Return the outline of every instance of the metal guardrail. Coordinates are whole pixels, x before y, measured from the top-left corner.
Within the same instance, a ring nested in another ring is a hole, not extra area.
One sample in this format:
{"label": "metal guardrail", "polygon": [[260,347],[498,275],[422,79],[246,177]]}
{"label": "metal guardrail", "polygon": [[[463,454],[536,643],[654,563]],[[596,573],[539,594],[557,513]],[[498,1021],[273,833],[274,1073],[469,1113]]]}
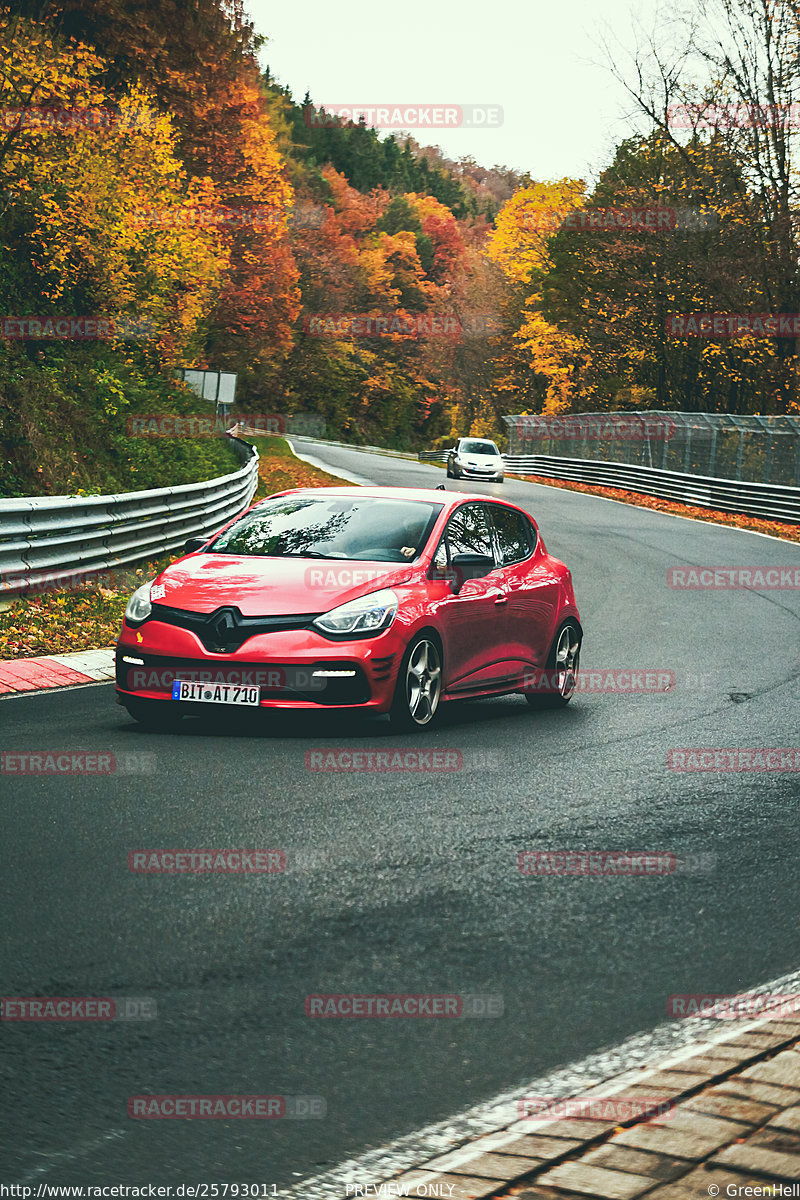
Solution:
{"label": "metal guardrail", "polygon": [[[502,455],[507,473],[539,476],[623,489],[719,511],[757,516],[800,524],[800,488],[686,474],[647,467],[590,460],[567,459],[555,455]],[[421,462],[446,462],[448,451],[421,451],[418,457]]]}
{"label": "metal guardrail", "polygon": [[230,438],[245,463],[239,471],[212,480],[145,491],[101,496],[12,498],[0,499],[0,595],[15,595],[91,573],[100,572],[181,548],[188,537],[210,534],[248,507],[256,490],[258,479],[258,454],[254,447],[234,437]]}
{"label": "metal guardrail", "polygon": [[503,455],[507,471],[519,474],[531,474],[624,489],[724,512],[745,514],[800,524],[800,488],[686,474],[646,467],[589,460],[574,460],[545,456],[517,456]]}

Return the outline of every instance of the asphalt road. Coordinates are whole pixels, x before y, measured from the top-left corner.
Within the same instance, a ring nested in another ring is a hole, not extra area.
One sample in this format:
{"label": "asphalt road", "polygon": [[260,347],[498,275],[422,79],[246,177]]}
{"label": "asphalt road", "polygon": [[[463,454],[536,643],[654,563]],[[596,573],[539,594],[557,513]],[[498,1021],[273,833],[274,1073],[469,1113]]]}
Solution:
{"label": "asphalt road", "polygon": [[[665,766],[670,747],[753,747],[798,745],[798,592],[678,591],[666,586],[670,565],[800,565],[800,546],[511,480],[500,491],[535,515],[549,549],[571,565],[585,630],[583,666],[672,669],[677,685],[665,694],[582,694],[562,713],[536,713],[517,697],[445,707],[425,746],[462,750],[465,768],[450,774],[318,774],[305,770],[307,749],[422,744],[420,737],[389,738],[384,724],[334,717],[268,717],[249,727],[210,718],[175,735],[145,733],[114,705],[112,687],[102,685],[1,701],[2,750],[137,751],[140,772],[100,777],[2,779],[5,913],[0,978],[4,996],[148,996],[157,1000],[157,1020],[108,1024],[3,1024],[3,1178],[69,1184],[245,1182],[287,1185],[664,1020],[670,993],[735,992],[791,970],[799,963],[798,884],[800,778],[791,774],[677,774]],[[127,1097],[145,1093],[263,1093],[325,1097],[326,1119],[273,1121],[132,1121],[126,1115]],[[436,992],[503,995],[503,1018],[459,1020],[311,1020],[303,1014],[306,993]],[[693,873],[621,879],[524,878],[515,867],[518,851],[535,848],[636,849],[715,857]],[[283,875],[178,877],[131,874],[128,851],[148,847],[277,847],[289,862]],[[438,468],[325,446],[297,447],[377,483],[423,485],[445,480]]]}

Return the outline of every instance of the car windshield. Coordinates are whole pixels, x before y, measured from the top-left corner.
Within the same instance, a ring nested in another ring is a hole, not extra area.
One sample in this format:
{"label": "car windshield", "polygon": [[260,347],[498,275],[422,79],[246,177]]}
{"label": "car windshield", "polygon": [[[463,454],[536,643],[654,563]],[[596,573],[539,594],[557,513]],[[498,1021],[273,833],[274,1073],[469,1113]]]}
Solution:
{"label": "car windshield", "polygon": [[489,455],[496,456],[500,453],[494,443],[489,441],[468,440],[461,443],[460,448],[461,452],[482,455]]}
{"label": "car windshield", "polygon": [[322,495],[294,495],[267,499],[222,533],[208,548],[208,552],[275,557],[294,557],[401,562],[412,562],[424,548],[442,505],[403,499],[345,496],[327,493]]}

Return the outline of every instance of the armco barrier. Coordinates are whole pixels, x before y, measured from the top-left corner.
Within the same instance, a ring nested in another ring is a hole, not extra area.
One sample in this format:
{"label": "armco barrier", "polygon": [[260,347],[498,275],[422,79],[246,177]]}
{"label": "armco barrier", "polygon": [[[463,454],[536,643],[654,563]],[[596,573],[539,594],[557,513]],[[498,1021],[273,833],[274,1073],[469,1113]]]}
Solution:
{"label": "armco barrier", "polygon": [[137,492],[103,496],[14,498],[0,499],[0,596],[20,594],[46,582],[89,572],[100,571],[181,549],[187,538],[212,533],[250,505],[258,483],[258,454],[255,448],[236,438],[231,439],[244,464],[239,471],[209,481]]}
{"label": "armco barrier", "polygon": [[757,516],[800,524],[800,488],[686,474],[646,467],[589,460],[576,460],[557,457],[528,455],[514,456],[503,455],[507,473],[528,474],[619,488],[719,511]]}
{"label": "armco barrier", "polygon": [[[800,488],[686,474],[646,467],[593,460],[578,460],[552,456],[524,455],[502,455],[506,472],[521,475],[534,475],[622,489],[725,512],[745,514],[800,524]],[[423,462],[447,462],[448,451],[421,451],[417,457]]]}

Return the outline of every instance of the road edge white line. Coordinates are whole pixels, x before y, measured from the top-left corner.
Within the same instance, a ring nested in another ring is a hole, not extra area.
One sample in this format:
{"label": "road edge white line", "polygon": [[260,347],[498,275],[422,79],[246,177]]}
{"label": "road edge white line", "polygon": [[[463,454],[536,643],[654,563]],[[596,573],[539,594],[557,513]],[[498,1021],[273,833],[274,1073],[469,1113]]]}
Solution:
{"label": "road edge white line", "polygon": [[374,481],[362,476],[346,472],[339,468],[334,468],[313,456],[299,453],[288,436],[286,441],[296,458],[329,474],[358,485],[376,486]]}

